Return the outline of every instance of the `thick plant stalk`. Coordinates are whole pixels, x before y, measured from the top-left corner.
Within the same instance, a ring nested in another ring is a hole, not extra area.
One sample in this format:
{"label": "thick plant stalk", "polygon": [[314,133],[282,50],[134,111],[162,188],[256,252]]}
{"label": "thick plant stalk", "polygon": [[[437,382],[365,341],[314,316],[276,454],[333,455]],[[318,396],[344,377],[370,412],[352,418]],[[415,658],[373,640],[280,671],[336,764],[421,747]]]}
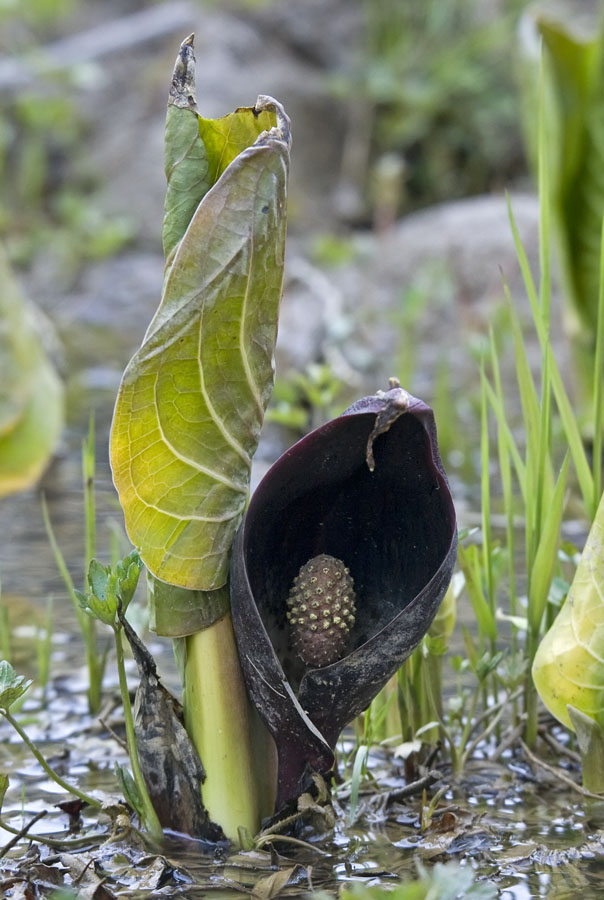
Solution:
{"label": "thick plant stalk", "polygon": [[202,788],[203,802],[211,819],[220,824],[227,837],[236,841],[239,828],[246,828],[252,835],[257,833],[267,803],[263,803],[256,772],[254,743],[255,723],[243,680],[233,633],[232,621],[229,613],[209,627],[186,638],[187,656],[185,670],[184,705],[186,726],[203,762],[206,778]]}

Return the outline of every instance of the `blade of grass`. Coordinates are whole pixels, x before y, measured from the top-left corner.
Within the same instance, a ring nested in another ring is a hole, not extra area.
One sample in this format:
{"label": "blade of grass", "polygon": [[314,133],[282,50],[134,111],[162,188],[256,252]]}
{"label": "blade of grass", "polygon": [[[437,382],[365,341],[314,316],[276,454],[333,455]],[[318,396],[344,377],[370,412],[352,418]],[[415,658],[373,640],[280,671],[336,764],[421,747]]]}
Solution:
{"label": "blade of grass", "polygon": [[512,461],[524,503],[526,499],[526,467],[521,455],[510,427],[506,418],[505,408],[501,386],[496,392],[490,384],[485,378],[487,395],[492,408],[497,420],[498,432],[504,440]]}
{"label": "blade of grass", "polygon": [[[567,451],[556,485],[532,568],[529,572],[528,626],[525,653],[531,664],[539,644],[544,613],[557,559],[560,528],[564,502],[564,494],[570,456]],[[529,746],[533,746],[537,737],[538,719],[537,693],[529,665],[525,682],[524,703],[526,717],[525,740]]]}
{"label": "blade of grass", "polygon": [[604,420],[604,220],[603,218],[601,238],[600,273],[594,364],[593,417],[593,425],[594,429],[592,455],[593,493],[592,510],[597,509],[602,492],[602,451]]}
{"label": "blade of grass", "polygon": [[542,52],[540,63],[539,81],[538,144],[538,183],[539,205],[539,252],[540,274],[540,305],[545,331],[549,339],[551,315],[551,282],[550,253],[551,215],[550,184],[547,139],[547,126],[545,84],[545,60]]}
{"label": "blade of grass", "polygon": [[101,675],[103,670],[106,657],[106,653],[99,655],[96,643],[96,633],[93,620],[82,611],[74,587],[73,580],[66,564],[65,559],[56,539],[50,518],[45,497],[42,495],[42,510],[44,523],[47,535],[57,567],[65,585],[69,597],[74,609],[79,628],[84,640],[89,679],[88,696],[90,713],[96,713],[100,707],[102,683]]}
{"label": "blade of grass", "polygon": [[84,581],[90,568],[90,563],[96,554],[96,519],[94,482],[95,474],[95,429],[94,414],[90,415],[88,434],[82,444],[82,468],[84,499],[85,533],[85,558]]}
{"label": "blade of grass", "polygon": [[481,513],[482,535],[483,567],[486,591],[486,599],[491,613],[494,617],[495,608],[492,560],[491,502],[490,485],[490,447],[488,427],[488,408],[485,384],[484,361],[481,365],[481,436],[480,441],[481,463]]}
{"label": "blade of grass", "polygon": [[547,513],[536,554],[533,567],[530,573],[530,579],[528,601],[528,618],[530,630],[537,638],[540,632],[543,616],[558,556],[558,547],[561,524],[564,506],[566,483],[570,458],[568,451],[564,459]]}
{"label": "blade of grass", "polygon": [[356,752],[351,781],[351,787],[349,811],[348,816],[348,823],[350,827],[354,824],[357,813],[361,779],[366,765],[369,752],[369,747],[366,745],[361,745]]}
{"label": "blade of grass", "polygon": [[535,512],[535,546],[540,540],[545,518],[548,512],[552,478],[550,457],[551,441],[551,387],[550,380],[551,340],[551,273],[550,268],[551,202],[549,180],[549,168],[546,139],[547,122],[545,96],[545,77],[544,58],[542,53],[540,64],[539,87],[538,175],[539,197],[539,222],[540,288],[540,307],[546,344],[541,346],[541,401],[540,408]]}
{"label": "blade of grass", "polygon": [[38,682],[42,690],[42,702],[46,707],[47,693],[50,671],[50,663],[52,650],[53,599],[50,596],[47,601],[44,623],[38,627],[36,639],[36,650],[38,677]]}
{"label": "blade of grass", "polygon": [[497,636],[496,620],[484,596],[481,575],[481,568],[479,550],[475,544],[465,547],[459,544],[458,553],[458,560],[464,574],[467,592],[478,624],[479,634],[484,643],[485,638],[491,646],[496,640]]}
{"label": "blade of grass", "polygon": [[551,351],[534,287],[526,253],[522,244],[508,197],[508,210],[517,254],[524,280],[540,345],[549,356],[549,374],[551,386],[561,418],[565,435],[567,439],[585,508],[591,521],[595,514],[593,477],[583,444],[578,424],[561,376],[559,368]]}
{"label": "blade of grass", "polygon": [[514,342],[516,377],[520,396],[526,444],[525,453],[526,489],[524,496],[526,531],[525,529],[527,571],[530,571],[536,549],[540,527],[542,501],[538,496],[545,494],[549,496],[553,487],[553,477],[547,456],[542,458],[541,414],[537,391],[528,360],[525,343],[518,315],[513,307],[509,290],[504,283]]}
{"label": "blade of grass", "polygon": [[[497,450],[502,489],[502,497],[506,520],[506,546],[508,565],[508,583],[509,611],[512,616],[516,615],[517,607],[515,556],[514,501],[510,452],[504,431],[498,424],[497,435]],[[491,352],[491,362],[496,395],[498,400],[503,408],[503,390],[498,357],[494,334],[491,328],[489,335]],[[513,653],[517,648],[517,638],[516,629],[512,627],[511,636],[511,644]],[[485,376],[484,381],[488,396],[488,382]]]}

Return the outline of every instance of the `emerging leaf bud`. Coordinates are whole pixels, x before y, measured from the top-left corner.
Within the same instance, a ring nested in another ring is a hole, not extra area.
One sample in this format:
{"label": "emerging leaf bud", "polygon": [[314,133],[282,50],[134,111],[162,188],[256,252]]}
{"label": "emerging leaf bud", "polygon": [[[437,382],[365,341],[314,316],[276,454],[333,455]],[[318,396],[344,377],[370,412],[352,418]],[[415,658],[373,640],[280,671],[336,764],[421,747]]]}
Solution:
{"label": "emerging leaf bud", "polygon": [[294,580],[287,602],[287,617],[290,627],[292,645],[305,664],[316,667],[326,666],[342,658],[346,651],[350,632],[355,622],[355,596],[353,580],[343,562],[329,555],[321,554],[303,565]]}

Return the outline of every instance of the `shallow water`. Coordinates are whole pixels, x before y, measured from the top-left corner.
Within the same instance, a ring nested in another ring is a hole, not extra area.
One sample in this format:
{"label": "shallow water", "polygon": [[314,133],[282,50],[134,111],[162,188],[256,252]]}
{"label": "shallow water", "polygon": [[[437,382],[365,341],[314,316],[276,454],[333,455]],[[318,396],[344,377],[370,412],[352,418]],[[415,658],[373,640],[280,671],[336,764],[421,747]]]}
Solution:
{"label": "shallow water", "polygon": [[[477,878],[495,885],[501,898],[519,900],[538,898],[568,898],[579,889],[585,898],[598,898],[604,888],[604,802],[585,801],[531,768],[518,752],[497,764],[484,759],[473,760],[456,782],[442,765],[442,779],[432,788],[448,787],[431,819],[420,828],[421,796],[384,807],[384,793],[403,783],[402,764],[388,751],[379,749],[371,753],[369,769],[373,781],[365,783],[355,824],[347,826],[348,803],[334,798],[339,814],[336,832],[301,850],[275,840],[274,849],[231,854],[173,836],[162,849],[146,847],[135,832],[110,842],[106,817],[83,813],[81,830],[70,838],[77,841],[85,834],[89,841],[70,853],[69,847],[30,849],[27,861],[25,841],[9,853],[0,866],[6,885],[8,877],[28,870],[32,878],[39,877],[40,868],[61,871],[61,884],[73,881],[73,855],[86,862],[93,858],[95,871],[113,895],[135,898],[152,896],[196,898],[208,893],[226,899],[248,892],[279,870],[291,874],[282,896],[294,896],[313,888],[334,891],[343,883],[353,881],[386,885],[414,875],[418,861],[427,866],[455,859],[474,870]],[[52,689],[47,711],[35,711],[35,697],[24,706],[20,713],[37,745],[67,779],[76,779],[81,787],[113,802],[119,800],[112,768],[115,760],[125,762],[123,750],[107,732],[88,716],[84,695],[72,691],[73,684],[60,680]],[[3,726],[1,730],[0,766],[12,779],[4,806],[5,819],[17,827],[43,809],[51,810],[31,831],[66,839],[67,815],[53,807],[65,794],[42,774],[25,749]],[[108,712],[109,723],[120,730],[119,714]],[[342,756],[352,748],[350,743],[342,748]]]}

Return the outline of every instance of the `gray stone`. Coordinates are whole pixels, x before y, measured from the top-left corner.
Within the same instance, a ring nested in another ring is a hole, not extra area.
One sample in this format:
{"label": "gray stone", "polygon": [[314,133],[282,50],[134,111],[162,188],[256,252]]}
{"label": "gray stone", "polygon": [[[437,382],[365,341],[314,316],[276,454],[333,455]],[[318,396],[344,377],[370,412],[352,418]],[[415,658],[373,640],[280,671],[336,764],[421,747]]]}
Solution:
{"label": "gray stone", "polygon": [[[429,392],[433,389],[435,371],[445,358],[456,355],[453,379],[467,380],[470,369],[475,380],[479,368],[470,351],[472,342],[487,334],[489,322],[504,299],[502,272],[524,320],[530,318],[504,197],[494,195],[467,199],[411,214],[383,234],[367,234],[353,240],[357,258],[350,265],[335,267],[323,273],[330,293],[341,297],[340,315],[349,325],[338,334],[324,332],[323,358],[335,349],[372,391],[389,377],[406,368],[409,357],[413,355],[413,388]],[[538,272],[538,201],[533,195],[521,194],[512,196],[513,213],[535,277]],[[466,364],[459,365],[459,356],[466,356]]]}

